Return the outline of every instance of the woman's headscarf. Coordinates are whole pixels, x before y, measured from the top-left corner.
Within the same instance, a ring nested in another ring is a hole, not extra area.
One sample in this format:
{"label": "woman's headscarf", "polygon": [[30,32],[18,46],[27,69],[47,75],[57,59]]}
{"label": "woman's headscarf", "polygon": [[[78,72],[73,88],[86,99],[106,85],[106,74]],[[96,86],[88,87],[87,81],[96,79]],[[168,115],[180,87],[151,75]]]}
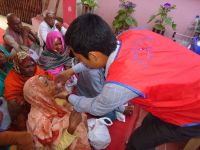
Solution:
{"label": "woman's headscarf", "polygon": [[18,52],[14,57],[13,60],[13,67],[16,72],[20,74],[21,74],[20,69],[19,69],[21,65],[25,64],[29,59],[30,61],[30,57],[32,59],[27,52],[23,51]]}
{"label": "woman's headscarf", "polygon": [[54,45],[55,39],[60,39],[62,44],[62,48],[61,52],[64,52],[65,47],[64,46],[64,41],[62,36],[60,32],[56,31],[51,31],[53,32],[49,32],[47,35],[46,42],[46,48],[49,50],[53,50],[54,49]]}
{"label": "woman's headscarf", "polygon": [[[45,141],[45,139],[49,139],[48,142],[51,141],[53,145],[56,144],[57,139],[62,139],[58,144],[58,147],[62,142],[62,144],[68,141],[67,137],[66,136],[63,140],[62,135],[67,128],[69,123],[69,118],[70,112],[60,108],[62,107],[57,107],[54,102],[53,104],[54,98],[53,100],[54,96],[41,81],[40,82],[39,76],[34,76],[27,81],[24,86],[24,97],[27,102],[31,104],[31,110],[28,116],[27,126],[29,131],[33,136],[38,138],[34,138],[36,145],[36,147],[42,147],[41,143]],[[77,137],[68,149],[71,150],[90,150],[90,146],[88,142],[87,135],[87,130],[85,125],[84,122],[81,122],[74,133],[78,136]],[[58,114],[62,111],[64,111],[64,116],[59,116]],[[55,133],[59,133],[60,134],[55,134]],[[85,120],[83,121],[86,121],[86,117]]]}
{"label": "woman's headscarf", "polygon": [[[71,58],[68,53],[64,46],[64,41],[62,36],[60,32],[56,31],[55,31],[48,33],[46,40],[46,48],[42,53],[39,59],[38,64],[45,70],[54,69],[61,66],[62,65],[69,63],[71,63]],[[62,44],[62,49],[61,53],[54,51],[54,43],[57,38],[59,38],[61,40]]]}
{"label": "woman's headscarf", "polygon": [[[22,51],[20,52],[18,52],[13,59],[13,69],[11,69],[9,73],[8,73],[4,82],[5,87],[4,92],[4,96],[6,99],[7,100],[12,100],[17,99],[23,97],[23,87],[25,83],[29,78],[30,77],[24,77],[21,75],[20,68],[21,65],[26,63],[28,59],[29,61],[30,59],[30,57],[26,52]],[[38,65],[36,65],[36,68],[35,75],[44,75],[46,74],[44,70],[38,67]]]}
{"label": "woman's headscarf", "polygon": [[59,112],[65,112],[63,111],[62,111],[61,107],[57,106],[57,108],[54,102],[53,104],[54,100],[54,95],[51,94],[45,86],[39,79],[39,76],[34,76],[27,81],[24,86],[24,97],[26,101],[30,104],[31,104],[31,106],[36,108],[40,110],[39,111],[43,112],[48,117],[52,115],[58,115]]}

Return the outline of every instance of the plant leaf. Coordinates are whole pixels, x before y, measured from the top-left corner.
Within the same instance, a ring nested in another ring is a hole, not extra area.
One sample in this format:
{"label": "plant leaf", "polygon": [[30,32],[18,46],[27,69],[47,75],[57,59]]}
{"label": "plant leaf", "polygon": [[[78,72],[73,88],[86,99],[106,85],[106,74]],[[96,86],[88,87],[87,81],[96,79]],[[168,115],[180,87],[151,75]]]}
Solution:
{"label": "plant leaf", "polygon": [[134,24],[133,19],[131,17],[127,17],[125,20],[125,22],[126,22],[128,26],[133,26]]}
{"label": "plant leaf", "polygon": [[167,16],[163,17],[165,23],[168,25],[172,27],[173,22],[171,18],[169,17],[165,17]]}
{"label": "plant leaf", "polygon": [[166,28],[161,24],[157,24],[153,27],[156,28],[158,30],[164,30]]}
{"label": "plant leaf", "polygon": [[177,26],[174,22],[172,25],[173,30],[176,30],[176,26]]}
{"label": "plant leaf", "polygon": [[149,23],[156,18],[156,15],[152,15],[152,17],[151,15],[147,23]]}

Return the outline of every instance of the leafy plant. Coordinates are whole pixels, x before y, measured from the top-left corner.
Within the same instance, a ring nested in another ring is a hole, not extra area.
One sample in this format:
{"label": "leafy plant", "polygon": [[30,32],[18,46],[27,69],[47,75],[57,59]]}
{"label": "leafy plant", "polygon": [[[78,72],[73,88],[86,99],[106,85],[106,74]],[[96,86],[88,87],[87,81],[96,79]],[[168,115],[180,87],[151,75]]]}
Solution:
{"label": "leafy plant", "polygon": [[175,9],[176,7],[176,5],[172,5],[169,3],[165,3],[165,4],[160,6],[159,11],[157,14],[151,16],[148,22],[148,23],[154,20],[155,20],[154,23],[155,23],[154,28],[158,30],[164,31],[165,30],[165,26],[168,25],[174,30],[176,29],[176,25],[172,19],[172,18],[168,16],[168,14],[170,11]]}
{"label": "leafy plant", "polygon": [[97,5],[97,4],[96,0],[81,0],[81,3],[85,5],[87,5],[92,9],[94,9]]}
{"label": "leafy plant", "polygon": [[125,30],[132,26],[137,26],[137,21],[132,17],[132,13],[133,14],[135,10],[134,9],[136,6],[137,5],[129,1],[121,0],[121,4],[120,5],[121,9],[119,10],[117,15],[114,19],[112,23],[113,27],[114,28],[116,33],[121,32],[119,31]]}

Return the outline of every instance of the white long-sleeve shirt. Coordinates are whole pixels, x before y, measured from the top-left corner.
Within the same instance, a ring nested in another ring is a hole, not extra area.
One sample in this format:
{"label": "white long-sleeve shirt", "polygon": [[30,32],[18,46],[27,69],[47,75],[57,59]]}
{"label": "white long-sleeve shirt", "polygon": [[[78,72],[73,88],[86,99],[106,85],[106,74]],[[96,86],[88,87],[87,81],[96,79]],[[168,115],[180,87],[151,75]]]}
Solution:
{"label": "white long-sleeve shirt", "polygon": [[56,28],[56,24],[57,22],[55,19],[55,23],[53,27],[52,28],[44,21],[41,22],[39,26],[38,32],[38,36],[40,40],[42,40],[45,44],[46,42],[46,38],[48,33],[52,31],[57,31],[62,32],[60,33],[64,36],[67,30],[67,29],[62,26],[61,29],[61,31],[60,31]]}
{"label": "white long-sleeve shirt", "polygon": [[[101,116],[113,111],[114,110],[119,107],[126,103],[130,100],[139,96],[134,92],[127,88],[113,83],[106,83],[103,88],[101,93],[97,96],[93,98],[87,98],[83,96],[79,96],[72,94],[70,95],[68,99],[71,104],[73,105],[75,110],[79,112],[87,112],[95,116]],[[120,46],[119,47],[119,43],[115,51],[109,56],[106,66],[106,70],[105,74],[107,77],[107,73],[111,63],[114,61],[115,57],[116,56]],[[82,71],[87,70],[87,68],[84,64],[80,63],[71,68],[73,69],[75,73],[78,73]]]}

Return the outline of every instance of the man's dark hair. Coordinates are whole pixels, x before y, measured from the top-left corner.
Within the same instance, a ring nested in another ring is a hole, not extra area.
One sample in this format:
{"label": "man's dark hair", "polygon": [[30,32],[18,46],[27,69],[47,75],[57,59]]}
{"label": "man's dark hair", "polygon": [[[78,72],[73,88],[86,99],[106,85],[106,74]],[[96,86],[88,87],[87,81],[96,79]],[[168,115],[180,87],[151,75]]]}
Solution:
{"label": "man's dark hair", "polygon": [[65,41],[68,46],[72,47],[75,52],[80,54],[87,58],[88,58],[88,53],[91,51],[98,51],[108,56],[115,50],[116,46],[116,38],[112,30],[106,22],[100,17],[94,14],[87,14],[80,16],[73,21],[68,28],[68,29],[65,35]]}

